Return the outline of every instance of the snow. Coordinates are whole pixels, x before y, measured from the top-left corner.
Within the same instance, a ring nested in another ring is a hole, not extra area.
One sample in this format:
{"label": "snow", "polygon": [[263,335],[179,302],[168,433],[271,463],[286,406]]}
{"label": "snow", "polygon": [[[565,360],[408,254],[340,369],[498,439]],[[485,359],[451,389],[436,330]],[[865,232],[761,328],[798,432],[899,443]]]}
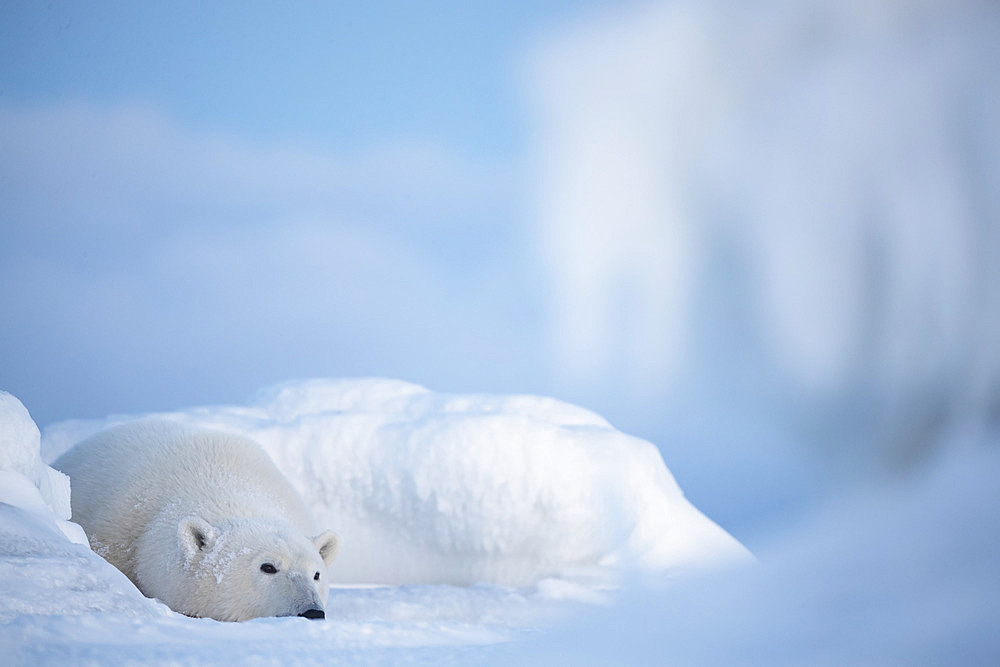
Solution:
{"label": "snow", "polygon": [[[0,434],[10,455],[0,462],[0,644],[13,665],[64,661],[102,663],[357,663],[594,664],[674,661],[684,664],[955,664],[991,664],[1000,659],[1000,574],[995,557],[1000,551],[1000,453],[973,438],[949,444],[932,467],[878,488],[848,489],[765,545],[751,565],[745,549],[687,503],[653,446],[618,432],[598,415],[552,399],[523,396],[452,396],[403,382],[367,379],[295,381],[262,391],[244,406],[199,407],[156,416],[242,433],[257,438],[313,505],[320,519],[340,531],[347,556],[335,563],[326,622],[280,617],[232,624],[182,616],[141,595],[126,578],[83,545],[72,542],[37,484],[19,470],[38,476],[38,433],[20,403],[7,394]],[[48,461],[89,433],[139,416],[63,422],[47,428],[41,444]]]}
{"label": "snow", "polygon": [[[264,390],[246,406],[225,406],[151,415],[244,435],[261,443],[281,470],[300,491],[320,526],[337,531],[341,538],[340,555],[330,575],[337,583],[432,584],[470,585],[479,582],[525,587],[545,578],[626,564],[659,571],[701,567],[719,561],[749,558],[744,548],[687,502],[653,444],[623,434],[591,412],[546,397],[443,395],[406,382],[369,379],[299,381]],[[52,460],[70,444],[118,420],[62,424],[46,431],[46,455]]]}
{"label": "snow", "polygon": [[1000,566],[996,563],[1000,548],[1000,450],[960,445],[926,472],[876,490],[852,493],[827,505],[759,553],[760,567],[681,583],[666,589],[648,584],[630,589],[613,607],[592,611],[573,624],[510,651],[506,658],[519,664],[549,664],[556,659],[571,664],[652,664],[668,656],[671,664],[862,664],[987,665],[1000,661]]}
{"label": "snow", "polygon": [[38,517],[47,520],[73,542],[87,545],[87,539],[78,526],[67,521],[71,517],[70,502],[70,481],[66,476],[43,463],[40,454],[40,431],[21,402],[8,392],[0,390],[0,486],[0,502],[27,510]]}
{"label": "snow", "polygon": [[125,619],[152,618],[162,614],[155,603],[142,597],[124,575],[112,568],[88,548],[86,537],[78,525],[69,522],[69,479],[43,464],[39,453],[40,433],[25,408],[17,398],[6,392],[0,392],[0,622],[5,623],[0,633],[8,647],[27,619],[61,615],[90,615],[96,618],[108,615]]}
{"label": "snow", "polygon": [[60,519],[70,519],[70,485],[67,476],[43,464],[40,455],[40,432],[28,412],[18,399],[6,391],[0,390],[0,421],[5,427],[0,433],[0,469],[24,477],[36,487],[44,504]]}
{"label": "snow", "polygon": [[3,567],[0,638],[20,662],[60,660],[229,662],[234,659],[318,662],[335,650],[337,658],[360,661],[487,659],[498,645],[553,627],[571,609],[609,603],[620,578],[639,571],[680,579],[693,572],[753,561],[750,552],[687,502],[653,444],[620,433],[596,414],[547,397],[444,395],[399,380],[299,380],[263,390],[244,406],[212,406],[172,412],[59,423],[47,428],[44,440],[20,403],[10,396],[0,429],[12,455],[1,464],[38,475],[39,445],[49,461],[80,440],[112,424],[153,416],[243,434],[258,440],[302,494],[320,522],[341,534],[341,554],[331,569],[333,582],[326,623],[312,624],[301,619],[259,619],[238,625],[184,617],[141,595],[126,578],[84,546],[68,540],[35,484],[19,471],[0,475]]}
{"label": "snow", "polygon": [[[1000,453],[972,439],[946,447],[934,466],[876,489],[848,490],[760,551],[761,561],[752,563],[741,546],[686,502],[653,446],[616,431],[597,415],[551,399],[521,396],[449,396],[403,382],[380,380],[315,380],[289,383],[263,391],[244,406],[203,407],[157,415],[188,423],[229,429],[258,438],[318,512],[356,552],[335,563],[326,622],[289,618],[257,619],[241,624],[186,618],[143,596],[122,575],[83,545],[70,542],[36,485],[21,473],[5,470],[0,481],[0,642],[15,665],[43,662],[158,663],[394,663],[550,664],[554,660],[576,664],[661,662],[666,656],[683,664],[993,663],[1000,659],[1000,576],[995,557],[1000,551]],[[27,460],[36,440],[20,404],[10,397],[0,430],[14,455],[3,467]],[[47,429],[42,444],[48,460],[94,430],[142,416],[62,422]],[[379,529],[365,531],[361,520],[371,520]],[[515,494],[505,490],[521,475]]]}

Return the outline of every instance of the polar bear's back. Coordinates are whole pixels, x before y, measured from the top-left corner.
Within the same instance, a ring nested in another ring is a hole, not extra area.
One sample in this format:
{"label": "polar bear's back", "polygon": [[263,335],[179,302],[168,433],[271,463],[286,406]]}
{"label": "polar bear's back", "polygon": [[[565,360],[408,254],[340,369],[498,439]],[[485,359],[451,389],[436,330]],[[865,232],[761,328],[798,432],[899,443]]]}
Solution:
{"label": "polar bear's back", "polygon": [[138,421],[109,429],[81,442],[54,462],[53,466],[71,477],[72,520],[83,526],[95,550],[131,577],[134,570],[134,547],[141,535],[160,523],[159,529],[169,530],[181,519],[195,514],[210,522],[241,517],[285,519],[307,534],[312,532],[311,518],[300,497],[258,444],[249,439],[224,433],[198,429],[167,421]]}

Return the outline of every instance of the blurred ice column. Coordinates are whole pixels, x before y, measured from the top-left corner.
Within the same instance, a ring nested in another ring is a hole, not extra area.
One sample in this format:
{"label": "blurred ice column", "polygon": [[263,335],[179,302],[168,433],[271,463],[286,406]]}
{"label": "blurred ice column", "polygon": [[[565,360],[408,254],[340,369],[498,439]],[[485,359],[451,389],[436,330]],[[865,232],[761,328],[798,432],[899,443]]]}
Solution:
{"label": "blurred ice column", "polygon": [[[609,387],[648,404],[673,401],[691,383],[737,384],[744,396],[773,395],[767,413],[802,427],[802,438],[834,448],[848,460],[902,466],[956,434],[982,436],[1000,424],[1000,5],[994,2],[831,1],[729,2],[700,0],[646,5],[593,19],[551,40],[534,62],[532,83],[538,110],[540,245],[550,281],[552,344],[558,372],[567,386]],[[733,349],[752,373],[729,377]]]}

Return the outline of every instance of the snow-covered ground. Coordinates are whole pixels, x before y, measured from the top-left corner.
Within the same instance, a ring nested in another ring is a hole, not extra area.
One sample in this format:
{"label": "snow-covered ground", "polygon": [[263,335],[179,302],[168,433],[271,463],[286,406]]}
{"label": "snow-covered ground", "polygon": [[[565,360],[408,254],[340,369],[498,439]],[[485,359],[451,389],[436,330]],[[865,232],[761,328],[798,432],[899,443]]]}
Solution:
{"label": "snow-covered ground", "polygon": [[[68,522],[67,478],[43,465],[84,436],[130,417],[58,423],[47,429],[44,441],[22,405],[11,394],[0,394],[0,640],[11,664],[163,662],[343,662],[589,663],[662,661],[707,664],[906,662],[984,664],[1000,659],[1000,572],[995,559],[1000,550],[1000,454],[973,444],[961,445],[926,472],[877,491],[853,491],[773,540],[755,564],[740,545],[686,502],[653,446],[622,434],[594,414],[554,400],[534,397],[446,396],[395,380],[293,382],[263,391],[246,406],[201,407],[160,416],[242,433],[258,439],[313,506],[319,519],[342,533],[342,558],[333,566],[328,620],[260,619],[240,624],[186,618],[141,595],[126,578],[88,549],[79,528]],[[720,562],[747,566],[703,568]]]}
{"label": "snow-covered ground", "polygon": [[595,414],[552,399],[526,396],[448,396],[403,382],[383,380],[313,380],[265,389],[246,406],[202,407],[158,416],[247,435],[259,441],[312,507],[319,523],[339,531],[342,547],[333,569],[328,622],[309,624],[300,619],[264,619],[238,625],[186,618],[143,596],[123,576],[89,550],[77,526],[68,522],[67,478],[43,464],[40,451],[48,462],[83,438],[111,424],[144,416],[63,422],[46,429],[44,440],[19,400],[2,393],[0,472],[0,561],[2,589],[0,638],[20,663],[64,659],[224,662],[234,659],[324,661],[334,657],[360,661],[414,659],[488,659],[495,647],[552,627],[572,609],[608,603],[628,573],[675,577],[724,565],[754,563],[746,549],[687,502],[653,445],[621,433]]}
{"label": "snow-covered ground", "polygon": [[1000,663],[1000,472],[1000,451],[970,445],[942,458],[922,474],[875,489],[847,491],[758,551],[760,566],[751,569],[726,572],[664,588],[650,582],[630,588],[614,605],[596,610],[542,638],[530,640],[509,655],[517,664],[550,664],[557,660],[570,664],[793,665],[991,665]]}
{"label": "snow-covered ground", "polygon": [[65,476],[43,465],[84,436],[130,417],[63,422],[46,429],[44,440],[19,400],[0,393],[0,645],[11,664],[83,663],[392,663],[547,664],[552,663],[809,664],[991,664],[1000,659],[1000,484],[1000,454],[975,443],[954,443],[933,467],[878,489],[847,490],[759,550],[759,561],[686,501],[654,447],[615,430],[597,415],[552,399],[521,396],[447,396],[404,382],[377,380],[315,380],[268,388],[245,406],[200,407],[159,416],[246,434],[259,440],[312,505],[320,521],[342,533],[342,558],[335,564],[326,622],[276,617],[237,624],[184,617],[141,595],[127,579],[90,550],[68,515]]}

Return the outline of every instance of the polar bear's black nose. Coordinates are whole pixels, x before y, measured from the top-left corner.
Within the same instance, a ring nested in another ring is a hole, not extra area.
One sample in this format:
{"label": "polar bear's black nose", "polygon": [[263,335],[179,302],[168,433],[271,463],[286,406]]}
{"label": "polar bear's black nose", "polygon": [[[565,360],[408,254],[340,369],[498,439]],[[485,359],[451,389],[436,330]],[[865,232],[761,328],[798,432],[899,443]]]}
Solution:
{"label": "polar bear's black nose", "polygon": [[323,610],[319,609],[309,609],[299,614],[299,616],[311,619],[325,619],[325,614]]}

